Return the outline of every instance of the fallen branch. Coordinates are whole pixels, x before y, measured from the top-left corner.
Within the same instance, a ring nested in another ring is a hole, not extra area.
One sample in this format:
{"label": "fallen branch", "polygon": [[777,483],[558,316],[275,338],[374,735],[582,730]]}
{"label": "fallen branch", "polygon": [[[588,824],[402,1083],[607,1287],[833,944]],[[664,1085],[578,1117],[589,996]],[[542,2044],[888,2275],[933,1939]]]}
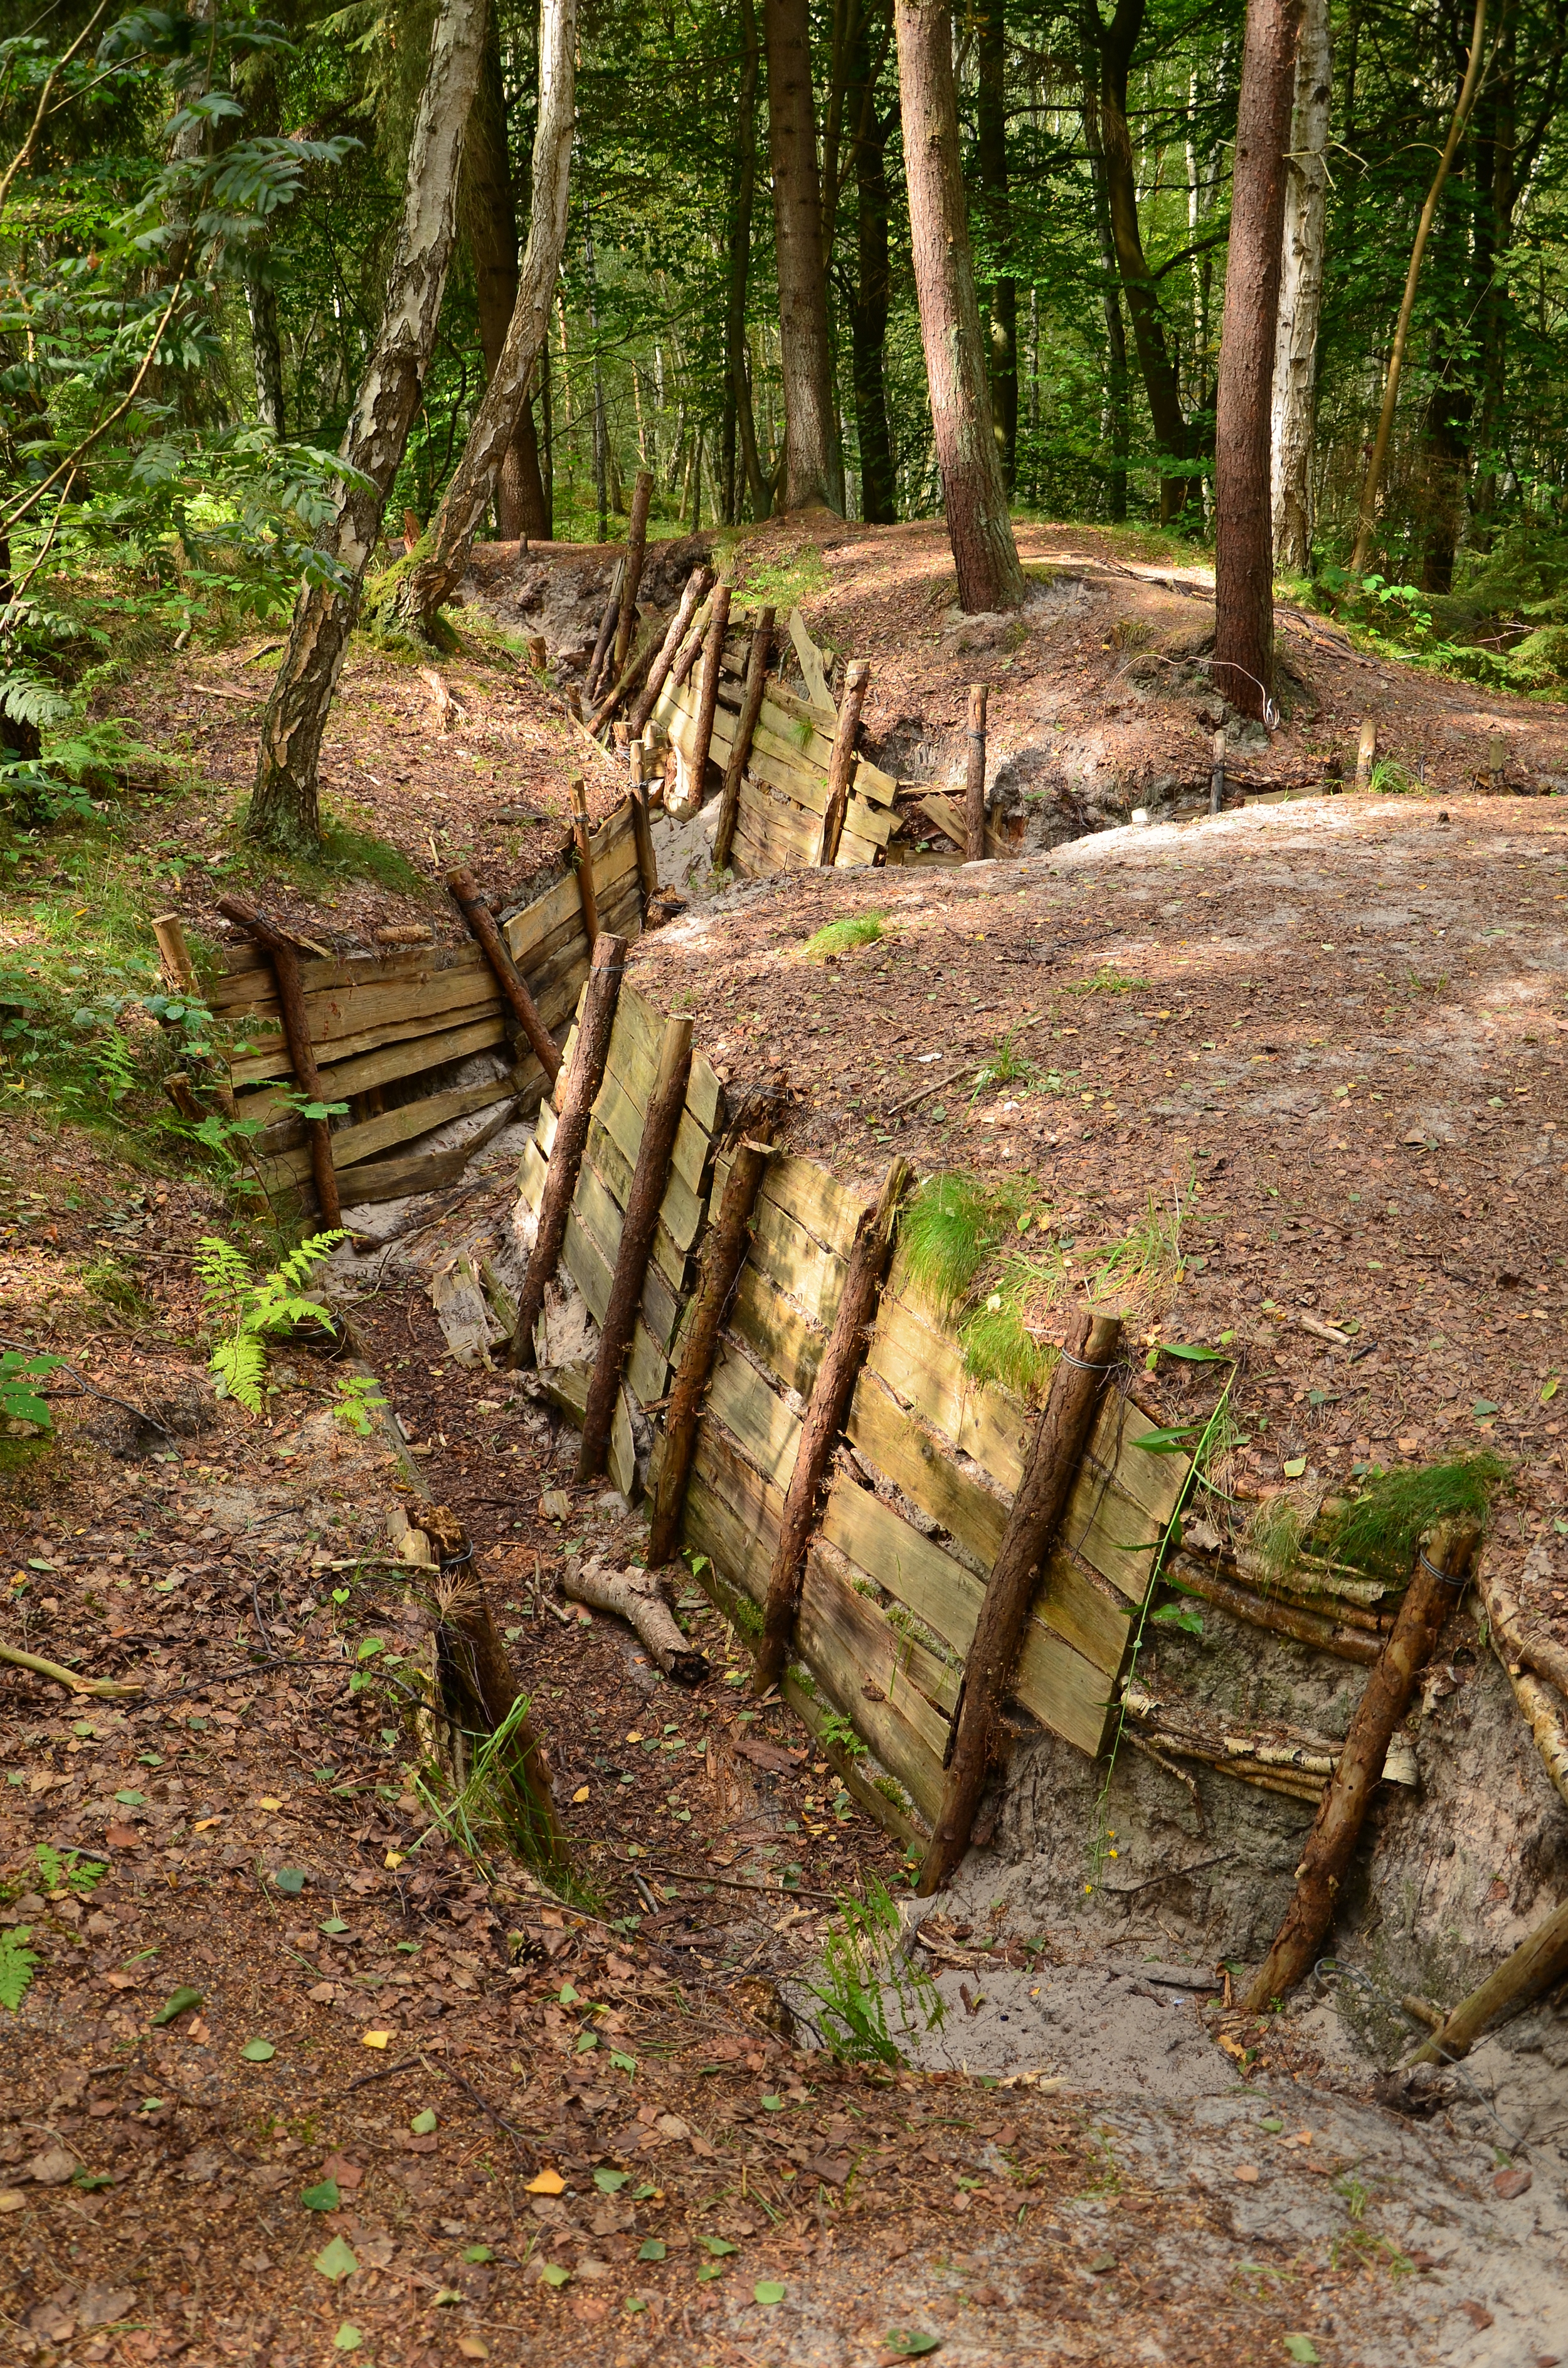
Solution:
{"label": "fallen branch", "polygon": [[1269,1600],[1223,1577],[1188,1554],[1172,1556],[1167,1574],[1186,1590],[1247,1622],[1342,1657],[1371,1666],[1379,1659],[1380,1645],[1373,1636],[1310,1611],[1278,1600]]}
{"label": "fallen branch", "polygon": [[632,1568],[619,1572],[608,1570],[596,1558],[576,1571],[568,1563],[561,1578],[562,1590],[568,1598],[627,1621],[663,1673],[682,1685],[696,1686],[710,1673],[706,1655],[692,1647],[675,1618],[672,1584],[665,1573]]}
{"label": "fallen branch", "polygon": [[1548,1681],[1568,1699],[1568,1650],[1548,1634],[1536,1634],[1523,1626],[1525,1613],[1511,1589],[1500,1576],[1489,1575],[1483,1564],[1476,1575],[1476,1584],[1490,1622],[1493,1636],[1506,1647],[1505,1665],[1520,1664]]}
{"label": "fallen branch", "polygon": [[1568,1902],[1562,1903],[1509,1958],[1451,2011],[1441,2026],[1409,2059],[1410,2065],[1456,2061],[1467,2055],[1483,2030],[1508,2006],[1547,1990],[1568,1968]]}
{"label": "fallen branch", "polygon": [[120,1682],[112,1679],[84,1678],[53,1661],[0,1644],[0,1662],[24,1669],[59,1683],[74,1692],[88,1694],[100,1699],[110,1699],[139,1694],[143,1691],[140,1684]]}

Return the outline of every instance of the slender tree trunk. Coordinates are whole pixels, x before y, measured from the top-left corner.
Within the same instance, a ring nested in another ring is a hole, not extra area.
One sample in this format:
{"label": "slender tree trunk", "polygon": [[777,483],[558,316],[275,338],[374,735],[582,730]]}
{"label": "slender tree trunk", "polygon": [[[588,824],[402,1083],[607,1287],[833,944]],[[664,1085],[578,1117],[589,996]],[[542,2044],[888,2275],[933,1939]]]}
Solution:
{"label": "slender tree trunk", "polygon": [[755,520],[767,515],[767,496],[758,458],[752,406],[746,335],[746,303],[756,186],[756,121],[761,51],[753,0],[739,0],[743,45],[733,167],[725,338],[726,406],[723,461],[727,513],[737,520],[743,513],[742,487]]}
{"label": "slender tree trunk", "polygon": [[1008,492],[1015,484],[1018,396],[1017,342],[1017,284],[1011,269],[1011,230],[1006,141],[1005,0],[984,0],[978,28],[977,162],[992,252],[989,326],[990,386],[994,430]]}
{"label": "slender tree trunk", "polygon": [[[464,154],[459,213],[473,266],[478,324],[488,384],[500,359],[517,294],[517,228],[510,166],[499,37],[493,20]],[[494,488],[496,528],[500,540],[549,539],[531,400],[522,407],[516,432],[502,459]]]}
{"label": "slender tree trunk", "polygon": [[1276,565],[1304,574],[1310,567],[1313,521],[1312,480],[1318,329],[1323,283],[1328,180],[1325,154],[1329,135],[1332,85],[1332,50],[1329,0],[1305,0],[1297,58],[1288,176],[1271,422],[1272,520]]}
{"label": "slender tree trunk", "polygon": [[[460,461],[426,539],[429,549],[417,557],[396,589],[395,610],[408,623],[421,629],[457,586],[540,362],[568,228],[570,160],[574,123],[574,79],[578,0],[541,0],[540,29],[540,97],[533,151],[531,211],[515,307],[503,347]],[[562,311],[562,358],[564,377],[564,314]]]}
{"label": "slender tree trunk", "polygon": [[1509,300],[1506,275],[1517,188],[1518,154],[1516,21],[1514,6],[1506,8],[1494,72],[1494,139],[1490,216],[1491,277],[1482,305],[1481,393],[1474,441],[1476,471],[1471,492],[1471,531],[1472,541],[1482,549],[1489,548],[1497,494],[1496,448],[1506,388]]}
{"label": "slender tree trunk", "polygon": [[257,417],[279,439],[285,435],[285,395],[282,353],[278,324],[276,290],[265,276],[259,258],[246,262],[244,282],[256,380]]}
{"label": "slender tree trunk", "polygon": [[1289,145],[1302,0],[1249,0],[1233,174],[1233,207],[1226,276],[1216,429],[1216,629],[1212,671],[1221,691],[1242,712],[1261,719],[1273,689],[1273,545],[1270,491],[1270,403],[1278,312]]}
{"label": "slender tree trunk", "polygon": [[1144,22],[1146,0],[1119,0],[1108,28],[1100,20],[1096,0],[1088,0],[1088,30],[1099,58],[1099,117],[1111,233],[1162,467],[1160,495],[1161,519],[1168,524],[1191,500],[1196,478],[1176,465],[1191,456],[1191,436],[1182,402],[1177,367],[1165,341],[1157,288],[1144,256],[1137,210],[1137,188],[1128,117],[1128,81],[1131,57]]}
{"label": "slender tree trunk", "polygon": [[[1110,222],[1105,155],[1100,128],[1099,83],[1094,51],[1085,47],[1083,75],[1083,118],[1094,193],[1096,234],[1101,254],[1101,302],[1107,339],[1107,401],[1112,460],[1108,476],[1108,512],[1113,522],[1124,521],[1127,514],[1128,461],[1131,439],[1131,384],[1116,246]],[[1038,302],[1031,290],[1031,428],[1038,428]]]}
{"label": "slender tree trunk", "polygon": [[455,233],[456,199],[464,132],[482,63],[487,0],[445,0],[433,28],[429,62],[411,144],[404,207],[379,334],[342,447],[358,475],[341,491],[323,547],[337,570],[336,580],[308,580],[297,599],[289,643],[266,712],[245,835],[274,848],[310,851],[320,845],[318,771],[322,738],[365,575],[379,534],[386,498],[401,462],[436,334]]}
{"label": "slender tree trunk", "polygon": [[[867,523],[892,523],[896,516],[895,489],[885,384],[885,348],[891,298],[889,244],[889,193],[886,156],[888,127],[877,108],[870,6],[856,6],[853,14],[848,108],[858,128],[855,154],[857,201],[857,273],[850,324],[853,389],[861,477],[861,516]],[[886,6],[879,10],[879,23],[886,23]]]}
{"label": "slender tree trunk", "polygon": [[986,368],[967,228],[948,0],[894,0],[903,130],[914,265],[937,454],[962,610],[972,613],[1018,608],[1026,588],[1012,530],[998,448],[993,432]]}
{"label": "slender tree trunk", "polygon": [[842,463],[837,446],[833,401],[821,191],[812,96],[809,0],[765,0],[769,116],[786,445],[785,510],[795,510],[815,502],[843,512]]}

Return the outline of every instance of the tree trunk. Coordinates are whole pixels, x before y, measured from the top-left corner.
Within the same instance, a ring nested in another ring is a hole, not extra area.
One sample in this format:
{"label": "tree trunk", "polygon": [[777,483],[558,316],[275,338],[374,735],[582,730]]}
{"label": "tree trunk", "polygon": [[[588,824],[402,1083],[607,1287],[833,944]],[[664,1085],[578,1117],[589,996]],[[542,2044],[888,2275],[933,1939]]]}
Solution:
{"label": "tree trunk", "polygon": [[795,510],[815,502],[843,512],[843,483],[833,403],[821,193],[812,96],[809,0],[765,0],[769,116],[786,445],[785,509]]}
{"label": "tree trunk", "polygon": [[[1099,79],[1093,52],[1085,49],[1083,75],[1083,120],[1094,192],[1096,235],[1101,256],[1101,302],[1107,339],[1107,404],[1112,461],[1108,476],[1108,511],[1112,521],[1121,522],[1127,517],[1128,460],[1131,440],[1130,386],[1126,330],[1122,315],[1117,252],[1110,221],[1105,154],[1100,126]],[[1031,428],[1038,427],[1038,334],[1031,340]],[[1038,318],[1038,307],[1031,292],[1031,318]]]}
{"label": "tree trunk", "polygon": [[506,339],[459,464],[426,537],[428,550],[412,564],[396,590],[395,611],[409,624],[421,629],[456,587],[541,359],[568,226],[569,176],[574,129],[578,0],[542,0],[540,31],[540,100],[533,152],[531,213],[516,301]]}
{"label": "tree trunk", "polygon": [[1088,30],[1100,56],[1099,117],[1111,233],[1162,466],[1160,508],[1162,522],[1168,523],[1187,506],[1197,480],[1176,464],[1190,457],[1191,437],[1182,403],[1176,365],[1166,346],[1156,286],[1144,256],[1137,211],[1137,187],[1128,120],[1128,82],[1131,56],[1144,22],[1146,0],[1119,0],[1109,28],[1100,21],[1096,0],[1089,0]]}
{"label": "tree trunk", "polygon": [[761,472],[753,416],[746,339],[746,303],[756,186],[756,117],[761,54],[753,0],[741,0],[742,57],[733,165],[725,336],[726,403],[724,464],[727,506],[733,523],[742,516],[742,479],[753,518],[759,520],[767,515],[767,493]]}
{"label": "tree trunk", "polygon": [[485,0],[445,0],[433,29],[428,66],[411,144],[404,208],[378,336],[344,440],[343,454],[359,475],[342,488],[322,545],[337,575],[306,582],[297,600],[289,642],[263,721],[256,781],[245,828],[249,839],[278,850],[310,853],[320,847],[318,774],[321,742],[366,572],[379,535],[386,498],[402,461],[438,322],[455,231],[456,196],[465,128],[480,71],[487,11]]}
{"label": "tree trunk", "polygon": [[265,275],[260,257],[246,259],[244,283],[253,352],[258,420],[280,439],[285,435],[285,395],[282,354],[278,324],[276,290]]}
{"label": "tree trunk", "polygon": [[866,523],[892,523],[896,517],[895,488],[885,385],[885,348],[891,301],[889,246],[889,192],[886,158],[888,127],[877,110],[869,6],[855,7],[848,104],[859,128],[855,152],[857,202],[857,277],[850,313],[852,372],[861,481],[861,516]]}
{"label": "tree trunk", "polygon": [[1270,400],[1278,312],[1289,142],[1302,0],[1249,0],[1233,176],[1233,205],[1225,290],[1216,429],[1216,627],[1212,671],[1220,689],[1241,712],[1262,719],[1273,689],[1273,543],[1270,491]]}
{"label": "tree trunk", "polygon": [[915,272],[936,448],[961,609],[971,613],[1017,609],[1023,600],[1025,583],[1014,540],[1000,459],[993,430],[985,362],[968,236],[948,0],[894,0],[903,131]]}
{"label": "tree trunk", "polygon": [[1305,0],[1296,61],[1272,399],[1271,446],[1272,518],[1275,564],[1301,574],[1310,570],[1312,522],[1312,472],[1318,328],[1323,282],[1328,179],[1325,154],[1329,135],[1332,85],[1332,40],[1328,0]]}
{"label": "tree trunk", "polygon": [[[459,212],[472,263],[479,331],[488,384],[499,362],[517,294],[517,227],[511,176],[499,36],[493,20],[465,149]],[[522,407],[516,432],[502,459],[494,492],[497,531],[501,540],[548,539],[544,495],[530,400]]]}
{"label": "tree trunk", "polygon": [[983,0],[978,26],[977,161],[991,250],[989,341],[990,385],[994,430],[1006,485],[1010,493],[1015,484],[1018,396],[1017,347],[1017,284],[1012,273],[1005,82],[1006,58],[1005,0]]}

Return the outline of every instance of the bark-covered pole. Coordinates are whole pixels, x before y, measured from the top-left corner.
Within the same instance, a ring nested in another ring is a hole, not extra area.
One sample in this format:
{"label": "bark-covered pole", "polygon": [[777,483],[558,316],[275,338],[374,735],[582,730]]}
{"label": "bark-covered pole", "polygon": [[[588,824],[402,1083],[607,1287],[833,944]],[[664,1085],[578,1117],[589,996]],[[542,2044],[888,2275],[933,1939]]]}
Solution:
{"label": "bark-covered pole", "polygon": [[1305,0],[1296,65],[1272,401],[1271,447],[1272,511],[1275,564],[1302,574],[1310,568],[1313,515],[1312,464],[1313,455],[1318,331],[1324,275],[1332,82],[1332,40],[1329,0]]}
{"label": "bark-covered pole", "polygon": [[574,127],[574,74],[578,31],[578,0],[541,0],[539,34],[540,76],[539,108],[532,156],[532,195],[528,231],[511,323],[460,461],[426,540],[426,546],[396,585],[395,611],[409,623],[422,628],[457,586],[547,344],[552,302],[568,229],[570,162]]}
{"label": "bark-covered pole", "polygon": [[894,11],[912,254],[937,459],[961,609],[969,613],[1018,609],[1026,584],[1014,541],[1002,464],[993,430],[986,353],[982,336],[969,235],[953,63],[949,0],[897,0]]}
{"label": "bark-covered pole", "polygon": [[547,1080],[553,1087],[561,1065],[561,1056],[491,911],[483,902],[471,871],[459,868],[448,873],[447,886],[470,932],[483,952],[503,995],[545,1072]]}
{"label": "bark-covered pole", "polygon": [[568,1218],[585,1150],[592,1108],[603,1080],[627,947],[625,939],[604,932],[596,940],[571,1063],[556,1104],[556,1124],[540,1210],[535,1240],[527,1266],[506,1361],[510,1367],[527,1366],[534,1361],[534,1329],[543,1307],[546,1288],[557,1271]]}
{"label": "bark-covered pole", "polygon": [[579,1481],[590,1481],[603,1471],[622,1372],[632,1336],[689,1076],[693,1019],[686,1015],[666,1019],[624,1215],[614,1275],[589,1384],[578,1471]]}
{"label": "bark-covered pole", "polygon": [[985,684],[971,685],[969,695],[966,748],[965,814],[967,837],[966,853],[969,861],[983,860],[985,853],[985,803],[986,740],[988,692]]}
{"label": "bark-covered pole", "polygon": [[486,0],[443,0],[431,37],[429,61],[411,143],[404,205],[379,331],[341,450],[357,474],[344,481],[321,546],[334,571],[306,581],[297,599],[288,643],[263,719],[255,785],[245,824],[245,837],[270,848],[309,854],[320,848],[319,757],[325,723],[389,493],[402,461],[435,338],[452,247],[464,131],[480,74],[487,14]]}
{"label": "bark-covered pole", "polygon": [[846,666],[837,726],[830,757],[820,859],[821,866],[831,868],[836,860],[856,761],[856,743],[869,677],[869,666],[857,659]]}
{"label": "bark-covered pole", "polygon": [[715,873],[726,868],[730,862],[737,821],[740,791],[766,689],[766,679],[776,620],[776,609],[767,606],[760,610],[750,643],[742,706],[723,782],[710,866]]}
{"label": "bark-covered pole", "polygon": [[733,1155],[717,1217],[705,1241],[699,1281],[665,1418],[665,1441],[647,1556],[649,1568],[661,1567],[677,1552],[686,1493],[695,1456],[701,1406],[714,1362],[721,1330],[749,1243],[752,1211],[769,1163],[780,1095],[773,1095],[744,1104],[733,1129]]}
{"label": "bark-covered pole", "polygon": [[985,1592],[966,1661],[941,1804],[921,1872],[917,1891],[926,1896],[946,1884],[964,1854],[997,1743],[1000,1713],[1011,1685],[1033,1600],[1083,1457],[1120,1342],[1121,1319],[1087,1312],[1072,1333],[1055,1370]]}
{"label": "bark-covered pole", "polygon": [[786,466],[783,507],[792,511],[814,502],[843,511],[843,472],[834,409],[827,306],[828,274],[824,248],[821,179],[813,108],[810,0],[765,0],[765,25],[782,378],[786,420]]}
{"label": "bark-covered pole", "polygon": [[764,1609],[763,1629],[753,1673],[754,1692],[765,1696],[783,1676],[801,1588],[807,1546],[817,1511],[819,1496],[866,1355],[895,1230],[898,1210],[911,1170],[901,1156],[891,1163],[876,1204],[863,1211],[848,1257],[839,1307],[815,1379],[786,1495]]}
{"label": "bark-covered pole", "polygon": [[590,952],[600,935],[593,866],[591,833],[584,778],[573,778],[570,786],[573,817],[573,829],[577,857],[577,876],[584,928]]}
{"label": "bark-covered pole", "polygon": [[636,473],[630,516],[628,545],[611,669],[612,675],[619,675],[625,663],[630,643],[646,549],[647,526],[653,484],[653,475],[645,467]]}
{"label": "bark-covered pole", "polygon": [[1568,1970],[1568,1903],[1560,1904],[1508,1959],[1453,2009],[1444,2022],[1409,2058],[1410,2064],[1455,2062],[1466,2055],[1484,2029],[1507,2007],[1544,1992]]}
{"label": "bark-covered pole", "polygon": [[[309,1027],[299,952],[293,942],[257,909],[234,897],[220,898],[217,910],[244,929],[267,951],[273,967],[284,1038],[297,1085],[308,1104],[320,1104],[324,1099]],[[325,1117],[305,1121],[312,1149],[312,1162],[321,1219],[325,1227],[335,1228],[341,1224],[341,1205],[331,1143],[330,1122]]]}
{"label": "bark-covered pole", "polygon": [[731,597],[729,586],[722,582],[715,588],[710,604],[690,771],[695,803],[700,807],[704,798],[704,780],[716,712]]}
{"label": "bark-covered pole", "polygon": [[1267,1959],[1243,2003],[1243,2012],[1259,2014],[1290,1992],[1310,1969],[1334,1920],[1341,1884],[1349,1865],[1386,1753],[1448,1616],[1463,1590],[1480,1533],[1472,1520],[1442,1522],[1417,1552],[1415,1567],[1389,1638],[1370,1674],[1302,1853],[1294,1896]]}
{"label": "bark-covered pole", "polygon": [[1302,0],[1248,0],[1234,156],[1232,212],[1220,359],[1215,445],[1216,627],[1211,670],[1218,689],[1244,715],[1263,720],[1272,697],[1274,667],[1271,404],[1281,270],[1289,143]]}
{"label": "bark-covered pole", "polygon": [[631,740],[642,737],[681,648],[683,638],[710,580],[707,571],[699,565],[687,579],[680,603],[653,661],[643,690],[629,720],[628,728]]}

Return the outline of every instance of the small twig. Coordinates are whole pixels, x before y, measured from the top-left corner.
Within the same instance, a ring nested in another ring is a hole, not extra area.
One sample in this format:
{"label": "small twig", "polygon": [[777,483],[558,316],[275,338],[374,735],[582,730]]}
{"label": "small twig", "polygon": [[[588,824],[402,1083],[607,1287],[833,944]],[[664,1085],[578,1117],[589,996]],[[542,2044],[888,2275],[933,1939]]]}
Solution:
{"label": "small twig", "polygon": [[388,2065],[377,2066],[358,2076],[348,2083],[345,2094],[350,2093],[371,2082],[414,2068],[425,2061],[421,2056],[415,2055]]}
{"label": "small twig", "polygon": [[956,1083],[971,1065],[967,1059],[957,1068],[925,1084],[914,1094],[890,1108],[883,1115],[889,1119],[899,1115],[944,1087]]}

